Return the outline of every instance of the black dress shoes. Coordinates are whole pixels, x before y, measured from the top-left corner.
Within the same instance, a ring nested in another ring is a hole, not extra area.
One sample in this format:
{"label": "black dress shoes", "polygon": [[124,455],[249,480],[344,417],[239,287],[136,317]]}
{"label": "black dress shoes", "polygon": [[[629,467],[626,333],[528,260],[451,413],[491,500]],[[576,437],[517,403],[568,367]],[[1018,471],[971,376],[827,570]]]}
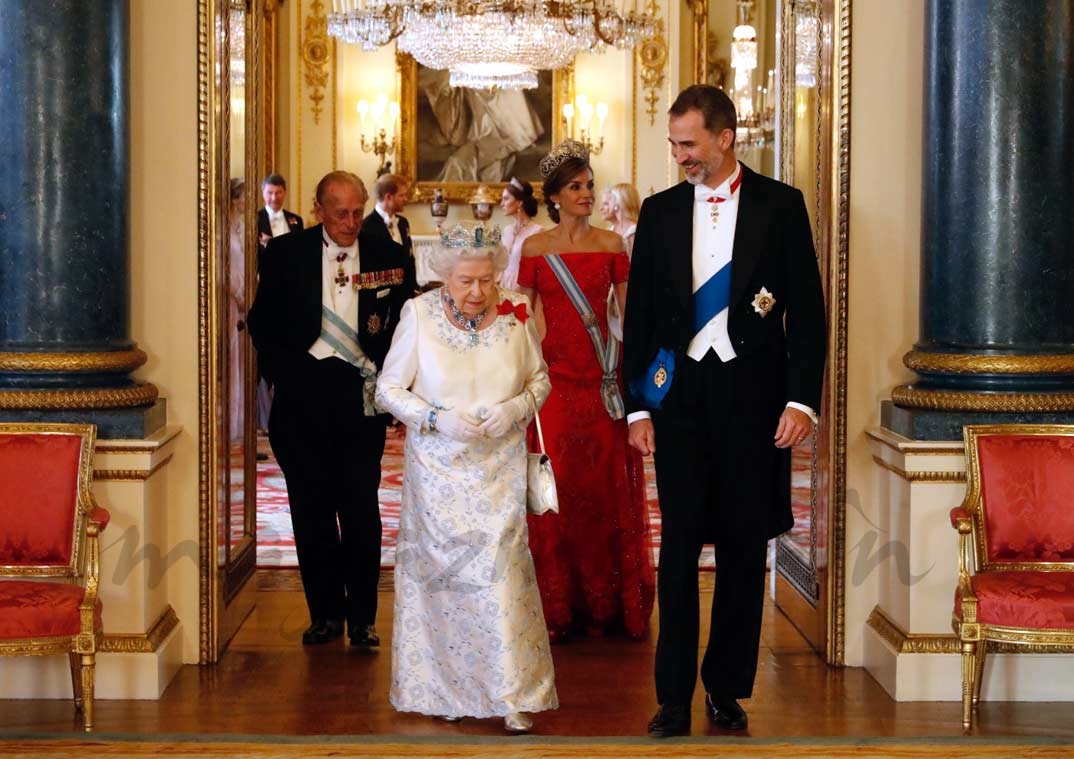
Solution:
{"label": "black dress shoes", "polygon": [[691,725],[690,707],[686,705],[665,704],[660,706],[648,725],[648,736],[655,738],[662,738],[687,735],[690,733]]}
{"label": "black dress shoes", "polygon": [[308,645],[314,645],[327,643],[342,636],[343,632],[343,625],[342,621],[334,620],[314,620],[310,627],[302,634],[302,643]]}
{"label": "black dress shoes", "polygon": [[368,647],[375,647],[380,645],[380,638],[374,626],[371,624],[364,626],[357,630],[351,632],[350,639],[351,646]]}
{"label": "black dress shoes", "polygon": [[711,722],[718,727],[727,730],[745,730],[748,725],[748,718],[746,713],[735,699],[718,699],[714,701],[710,695],[706,694],[706,710]]}

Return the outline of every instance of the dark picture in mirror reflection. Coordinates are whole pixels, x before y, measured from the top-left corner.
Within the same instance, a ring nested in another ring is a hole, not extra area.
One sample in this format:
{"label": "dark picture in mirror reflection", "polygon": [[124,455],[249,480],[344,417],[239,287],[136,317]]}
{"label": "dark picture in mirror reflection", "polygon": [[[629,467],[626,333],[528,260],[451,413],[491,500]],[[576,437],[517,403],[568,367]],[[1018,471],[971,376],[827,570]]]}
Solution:
{"label": "dark picture in mirror reflection", "polygon": [[450,86],[448,72],[417,65],[416,124],[417,130],[416,180],[420,182],[504,182],[515,176],[532,180],[539,178],[538,162],[552,147],[552,71],[539,71],[537,88],[530,90],[479,90]]}

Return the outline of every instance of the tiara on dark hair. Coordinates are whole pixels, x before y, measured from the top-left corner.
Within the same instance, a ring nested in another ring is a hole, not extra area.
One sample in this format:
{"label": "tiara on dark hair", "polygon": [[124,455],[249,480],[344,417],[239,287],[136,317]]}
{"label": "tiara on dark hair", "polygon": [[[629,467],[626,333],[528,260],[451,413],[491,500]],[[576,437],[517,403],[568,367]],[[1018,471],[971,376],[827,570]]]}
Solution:
{"label": "tiara on dark hair", "polygon": [[562,163],[572,158],[576,158],[588,163],[589,159],[589,151],[584,144],[572,139],[568,139],[555,146],[549,154],[540,161],[539,168],[542,177],[546,179],[554,173]]}
{"label": "tiara on dark hair", "polygon": [[440,245],[446,248],[471,248],[494,247],[500,244],[501,238],[501,231],[499,226],[486,227],[483,223],[465,222],[457,222],[453,227],[439,227]]}

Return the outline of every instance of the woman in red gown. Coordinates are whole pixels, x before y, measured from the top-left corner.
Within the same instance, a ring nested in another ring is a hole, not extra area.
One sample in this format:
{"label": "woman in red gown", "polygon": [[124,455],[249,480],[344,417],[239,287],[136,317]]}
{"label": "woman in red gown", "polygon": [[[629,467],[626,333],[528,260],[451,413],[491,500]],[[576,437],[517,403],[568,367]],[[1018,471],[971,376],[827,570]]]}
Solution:
{"label": "woman in red gown", "polygon": [[609,289],[613,287],[621,313],[624,306],[629,265],[622,237],[589,225],[595,199],[593,175],[585,146],[569,139],[555,148],[541,163],[545,202],[556,227],[528,238],[523,245],[518,287],[534,301],[537,314],[543,312],[543,350],[553,389],[540,414],[544,438],[556,478],[561,513],[529,517],[530,545],[551,640],[562,641],[573,628],[594,636],[621,629],[634,638],[645,635],[655,597],[655,577],[649,545],[643,464],[640,454],[628,445],[619,384],[617,343],[610,346],[606,306]]}

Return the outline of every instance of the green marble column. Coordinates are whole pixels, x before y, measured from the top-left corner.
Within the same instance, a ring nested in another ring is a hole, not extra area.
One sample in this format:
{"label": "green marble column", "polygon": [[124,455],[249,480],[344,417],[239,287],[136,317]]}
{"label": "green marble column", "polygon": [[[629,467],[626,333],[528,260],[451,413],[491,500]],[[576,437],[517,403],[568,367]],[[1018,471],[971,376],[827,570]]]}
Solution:
{"label": "green marble column", "polygon": [[153,385],[133,381],[129,374],[147,359],[130,339],[129,165],[129,0],[3,0],[0,4],[0,158],[0,302],[0,421],[88,421],[97,423],[101,437],[142,437],[164,422],[164,410]]}
{"label": "green marble column", "polygon": [[904,362],[921,377],[915,384],[894,389],[892,406],[885,408],[885,424],[916,439],[960,439],[962,424],[989,422],[1074,422],[1074,17],[1069,0],[927,0],[925,27],[925,81],[920,319],[920,339]]}

